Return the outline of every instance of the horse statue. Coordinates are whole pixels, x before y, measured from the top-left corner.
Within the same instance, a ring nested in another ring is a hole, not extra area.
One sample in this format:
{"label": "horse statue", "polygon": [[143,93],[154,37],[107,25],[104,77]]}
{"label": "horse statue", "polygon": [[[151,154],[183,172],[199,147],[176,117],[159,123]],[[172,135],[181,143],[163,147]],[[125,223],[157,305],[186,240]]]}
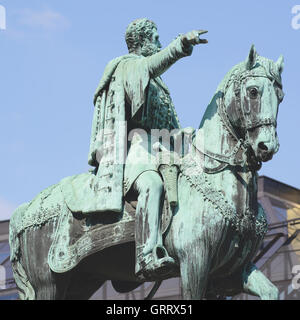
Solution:
{"label": "horse statue", "polygon": [[[283,68],[282,55],[276,62],[258,55],[253,45],[246,60],[235,66],[224,78],[207,108],[199,128],[195,130],[189,150],[181,159],[178,180],[178,204],[172,211],[166,203],[164,209],[162,229],[164,245],[170,256],[174,258],[177,266],[168,277],[181,277],[183,299],[212,299],[246,293],[265,299],[278,299],[278,290],[252,263],[267,230],[266,214],[257,200],[257,173],[263,162],[269,161],[279,148],[278,138],[276,133],[278,107],[283,98],[281,75]],[[123,213],[117,219],[108,213],[100,216],[96,214],[82,215],[72,213],[66,204],[60,183],[41,192],[34,200],[19,207],[14,213],[10,222],[10,239],[12,268],[21,299],[87,299],[109,279],[118,292],[129,292],[144,283],[134,274],[135,262],[135,201],[125,202]]]}

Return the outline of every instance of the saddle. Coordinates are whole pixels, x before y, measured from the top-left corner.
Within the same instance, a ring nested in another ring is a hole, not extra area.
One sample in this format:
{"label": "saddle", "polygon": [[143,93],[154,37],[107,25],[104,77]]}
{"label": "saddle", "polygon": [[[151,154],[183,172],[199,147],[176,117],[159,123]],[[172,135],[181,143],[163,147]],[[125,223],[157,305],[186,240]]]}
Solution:
{"label": "saddle", "polygon": [[[75,193],[65,192],[69,190],[69,183],[62,183],[61,190],[63,196],[69,210],[64,210],[60,216],[56,229],[53,242],[50,248],[48,256],[48,262],[51,270],[57,273],[62,273],[72,269],[84,258],[92,254],[113,246],[135,241],[135,217],[136,201],[129,202],[125,202],[123,208],[123,212],[119,214],[108,212],[94,213],[84,214],[80,212],[74,212],[73,206],[67,204],[73,203],[68,195]],[[158,153],[158,169],[164,181],[165,189],[166,190],[162,215],[161,231],[163,235],[172,221],[172,207],[177,206],[177,182],[179,157],[173,152],[163,151]],[[155,148],[160,149],[160,143]],[[80,190],[80,183],[77,188]],[[74,181],[76,184],[76,177]]]}
{"label": "saddle", "polygon": [[[73,213],[69,210],[64,210],[60,216],[58,222],[54,235],[54,239],[49,251],[48,258],[48,263],[52,271],[59,273],[63,273],[71,270],[75,267],[85,258],[97,252],[99,252],[107,248],[135,241],[135,212],[137,201],[125,202],[123,212],[118,215],[109,213],[82,214],[78,213]],[[166,232],[172,220],[172,211],[169,206],[169,203],[165,198],[162,215],[162,235]]]}

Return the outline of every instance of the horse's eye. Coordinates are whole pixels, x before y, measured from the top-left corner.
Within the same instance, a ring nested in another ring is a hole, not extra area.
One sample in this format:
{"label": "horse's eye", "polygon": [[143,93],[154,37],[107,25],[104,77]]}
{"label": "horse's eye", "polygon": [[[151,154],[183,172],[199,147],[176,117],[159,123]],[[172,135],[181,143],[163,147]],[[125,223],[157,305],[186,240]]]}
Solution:
{"label": "horse's eye", "polygon": [[249,95],[251,99],[256,99],[258,95],[258,91],[257,88],[251,88],[249,91]]}

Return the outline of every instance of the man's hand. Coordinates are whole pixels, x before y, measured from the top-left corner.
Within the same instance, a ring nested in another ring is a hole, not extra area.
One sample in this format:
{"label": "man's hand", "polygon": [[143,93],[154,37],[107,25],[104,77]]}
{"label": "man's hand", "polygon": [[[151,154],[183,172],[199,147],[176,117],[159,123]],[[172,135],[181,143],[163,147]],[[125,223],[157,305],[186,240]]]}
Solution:
{"label": "man's hand", "polygon": [[203,34],[207,33],[209,31],[201,30],[194,30],[192,31],[187,33],[182,36],[182,41],[184,45],[184,46],[189,47],[187,46],[207,43],[209,42],[205,39],[201,39],[200,36]]}

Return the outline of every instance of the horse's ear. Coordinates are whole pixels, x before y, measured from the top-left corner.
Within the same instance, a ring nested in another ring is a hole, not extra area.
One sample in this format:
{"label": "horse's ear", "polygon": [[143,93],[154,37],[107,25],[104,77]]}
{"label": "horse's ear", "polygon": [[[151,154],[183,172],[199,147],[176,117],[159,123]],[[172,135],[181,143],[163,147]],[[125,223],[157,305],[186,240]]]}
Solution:
{"label": "horse's ear", "polygon": [[247,70],[250,70],[255,66],[257,57],[258,55],[254,45],[254,43],[251,47],[248,58],[247,58],[246,62],[246,66]]}
{"label": "horse's ear", "polygon": [[280,74],[283,72],[284,66],[284,59],[283,55],[280,55],[279,59],[277,60],[276,65]]}

